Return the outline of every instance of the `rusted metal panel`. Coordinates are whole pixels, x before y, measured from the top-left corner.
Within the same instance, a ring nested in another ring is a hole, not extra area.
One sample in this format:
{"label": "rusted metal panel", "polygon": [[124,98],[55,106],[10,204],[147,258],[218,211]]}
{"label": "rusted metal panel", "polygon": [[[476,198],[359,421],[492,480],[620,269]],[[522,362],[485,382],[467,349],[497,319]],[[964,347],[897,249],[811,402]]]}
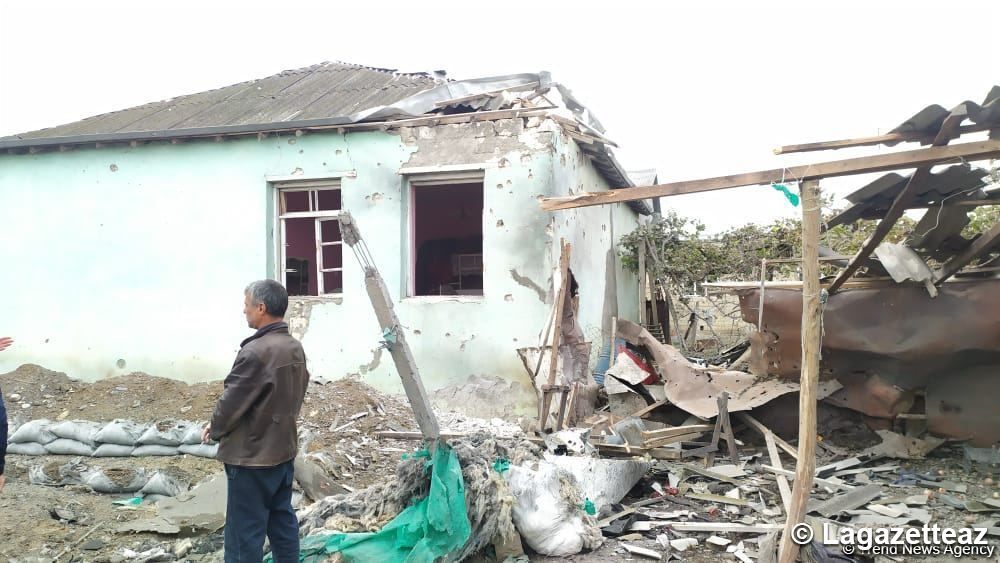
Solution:
{"label": "rusted metal panel", "polygon": [[955,373],[950,373],[930,383],[926,390],[926,409],[928,428],[931,433],[959,439],[969,439],[972,446],[979,447],[988,447],[1000,442],[1000,409],[997,404],[1000,399],[1000,373],[995,364],[988,367],[970,369]]}
{"label": "rusted metal panel", "polygon": [[[821,378],[838,380],[845,387],[827,400],[874,417],[889,418],[908,410],[914,401],[914,390],[925,389],[929,430],[954,438],[971,438],[976,446],[1000,441],[1000,412],[995,403],[1000,394],[1000,279],[994,278],[943,284],[938,297],[931,299],[922,285],[910,284],[847,290],[831,296],[823,312]],[[801,351],[800,329],[802,312],[802,298],[800,288],[765,288],[763,332],[751,335],[751,373],[798,380]],[[738,291],[744,321],[756,324],[760,289],[743,289]]]}
{"label": "rusted metal panel", "polygon": [[[992,278],[942,284],[939,297],[931,299],[920,284],[903,284],[874,288],[848,289],[831,296],[823,311],[823,328],[821,373],[822,379],[878,375],[890,383],[909,388],[922,386],[927,379],[967,368],[989,365],[1000,367],[1000,279]],[[758,375],[768,374],[798,379],[801,353],[800,329],[802,312],[802,296],[799,288],[769,288],[765,290],[763,335],[752,337],[751,371]],[[742,318],[745,322],[757,324],[759,288],[739,289]]]}

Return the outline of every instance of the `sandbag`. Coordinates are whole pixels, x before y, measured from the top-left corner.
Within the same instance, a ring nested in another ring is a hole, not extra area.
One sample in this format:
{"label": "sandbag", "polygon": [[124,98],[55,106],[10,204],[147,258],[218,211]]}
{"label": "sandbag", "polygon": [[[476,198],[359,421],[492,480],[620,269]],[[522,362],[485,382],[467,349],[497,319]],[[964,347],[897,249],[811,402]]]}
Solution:
{"label": "sandbag", "polygon": [[140,491],[145,495],[159,495],[173,497],[188,490],[190,486],[190,478],[185,474],[179,471],[163,470],[159,470],[147,481]]}
{"label": "sandbag", "polygon": [[110,443],[106,444],[102,444],[97,447],[91,457],[130,457],[135,447],[131,445],[125,445]]}
{"label": "sandbag", "polygon": [[33,442],[44,445],[56,440],[57,436],[47,429],[52,423],[47,419],[39,419],[27,422],[17,428],[17,429],[8,439],[8,443],[22,443]]}
{"label": "sandbag", "polygon": [[91,457],[95,450],[94,446],[73,440],[64,438],[59,438],[43,446],[48,453],[54,455],[67,455],[84,456]]}
{"label": "sandbag", "polygon": [[196,422],[187,431],[182,439],[181,445],[198,445],[202,444],[202,436],[204,429],[207,424],[206,422]]}
{"label": "sandbag", "polygon": [[201,444],[193,445],[185,444],[178,447],[177,449],[179,453],[197,456],[207,458],[215,458],[218,450],[218,443],[214,444]]}
{"label": "sandbag", "polygon": [[113,494],[122,493],[130,493],[138,491],[150,480],[144,468],[108,468],[106,469],[96,469],[86,474],[84,483],[96,492]]}
{"label": "sandbag", "polygon": [[88,421],[75,420],[55,423],[49,426],[48,430],[58,437],[71,440],[93,446],[95,441],[95,436],[101,428],[100,424]]}
{"label": "sandbag", "polygon": [[54,461],[34,466],[29,469],[29,482],[36,485],[55,486],[82,484],[84,479],[83,474],[89,469],[79,458],[75,458],[64,464]]}
{"label": "sandbag", "polygon": [[94,441],[104,444],[114,444],[128,446],[134,446],[147,429],[148,425],[143,425],[130,420],[116,419],[105,425],[94,437]]}
{"label": "sandbag", "polygon": [[17,443],[7,444],[6,454],[29,455],[35,456],[40,455],[45,455],[48,453],[44,446],[40,444],[32,442],[26,442],[24,443]]}
{"label": "sandbag", "polygon": [[135,448],[130,455],[133,457],[158,456],[172,456],[178,454],[178,448],[175,446],[153,445],[144,445]]}
{"label": "sandbag", "polygon": [[595,519],[584,512],[584,499],[573,477],[553,464],[543,461],[538,463],[536,469],[526,466],[512,466],[504,473],[515,499],[512,515],[515,526],[526,543],[539,554],[554,556],[567,556],[576,554],[585,549],[595,549],[603,543],[602,531],[596,525]]}
{"label": "sandbag", "polygon": [[181,445],[185,436],[194,423],[183,421],[172,421],[168,420],[155,423],[147,429],[137,441],[135,445],[150,445],[177,446]]}

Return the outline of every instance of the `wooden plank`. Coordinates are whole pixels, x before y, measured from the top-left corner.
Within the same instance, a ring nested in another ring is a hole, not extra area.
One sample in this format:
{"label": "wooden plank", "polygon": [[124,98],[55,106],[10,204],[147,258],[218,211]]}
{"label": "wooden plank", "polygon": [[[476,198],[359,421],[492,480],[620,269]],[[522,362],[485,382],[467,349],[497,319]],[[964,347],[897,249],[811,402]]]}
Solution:
{"label": "wooden plank", "polygon": [[812,487],[816,464],[815,453],[817,434],[816,419],[820,342],[820,277],[818,255],[818,243],[820,231],[820,190],[818,180],[810,180],[801,184],[802,210],[803,305],[802,326],[802,364],[800,380],[799,429],[799,448],[796,466],[796,477],[779,552],[779,563],[792,563],[798,555],[799,546],[792,540],[793,528],[804,520],[806,505]]}
{"label": "wooden plank", "polygon": [[779,447],[794,459],[797,459],[798,455],[797,449],[786,441],[774,434],[764,425],[758,421],[749,414],[745,412],[738,412],[734,414],[746,424],[764,436],[770,433],[773,437],[778,447]]}
{"label": "wooden plank", "polygon": [[[558,361],[558,348],[560,343],[564,305],[568,288],[568,270],[570,257],[571,245],[561,239],[560,244],[561,249],[560,254],[560,287],[556,295],[555,312],[553,318],[553,337],[550,355],[550,370],[548,376],[548,386],[555,384]],[[551,406],[552,392],[543,392],[543,399],[539,416],[539,431],[545,432],[548,415]]]}
{"label": "wooden plank", "polygon": [[643,447],[650,448],[656,448],[671,444],[696,441],[704,435],[704,432],[695,432],[691,433],[648,439],[643,442]]}
{"label": "wooden plank", "polygon": [[[888,234],[894,225],[902,216],[915,198],[917,191],[929,180],[931,173],[931,166],[922,166],[915,170],[900,193],[894,199],[887,212],[879,222],[874,231],[865,241],[862,247],[849,262],[845,269],[838,273],[828,290],[830,295],[836,292],[860,267],[870,256]],[[957,111],[947,117],[937,133],[933,141],[934,147],[941,148],[949,142],[957,133],[960,123],[965,117],[965,111]]]}
{"label": "wooden plank", "polygon": [[539,343],[539,355],[532,377],[532,383],[534,384],[540,371],[540,369],[544,356],[542,350],[547,346],[554,321],[555,309],[553,308],[550,314],[544,333],[544,335]]}
{"label": "wooden plank", "polygon": [[966,162],[986,160],[1000,156],[1000,139],[986,141],[965,143],[949,146],[932,147],[907,151],[783,168],[647,186],[616,189],[603,192],[592,192],[563,197],[543,198],[540,203],[542,210],[551,211],[679,195],[785,181],[817,179],[936,165],[963,158]]}
{"label": "wooden plank", "polygon": [[[664,399],[663,400],[657,401],[629,415],[629,417],[643,418],[649,414],[654,410],[660,407],[665,405],[670,404],[670,400]],[[616,320],[612,322],[616,322]]]}
{"label": "wooden plank", "polygon": [[865,240],[862,246],[844,269],[839,272],[828,288],[828,293],[832,295],[860,268],[889,233],[897,221],[901,218],[918,191],[930,177],[930,167],[918,168],[910,177],[902,191],[897,195],[886,214],[879,222],[872,234]]}
{"label": "wooden plank", "polygon": [[1000,223],[997,223],[988,230],[984,232],[977,238],[965,249],[951,258],[935,273],[934,284],[939,285],[959,271],[965,266],[974,260],[980,257],[992,248],[1000,238]]}
{"label": "wooden plank", "polygon": [[[771,464],[778,469],[783,469],[779,453],[776,446],[775,437],[771,431],[768,429],[764,436]],[[788,513],[790,507],[791,495],[791,489],[787,477],[781,474],[777,474],[776,478],[782,503],[786,514]]]}
{"label": "wooden plank", "polygon": [[[914,142],[931,143],[936,135],[919,132],[899,132],[875,136],[828,141],[788,145],[776,148],[773,152],[777,155],[795,153],[835,149],[859,147],[901,142]],[[959,135],[971,132],[976,132],[990,129],[991,125],[987,124],[975,124],[960,127],[957,131]]]}
{"label": "wooden plank", "polygon": [[673,427],[650,431],[644,431],[641,433],[645,441],[648,440],[684,435],[692,433],[702,434],[714,430],[716,425],[698,424],[696,425],[689,425]]}
{"label": "wooden plank", "polygon": [[624,445],[600,444],[594,444],[598,451],[603,454],[625,456],[631,457],[648,455],[654,459],[673,460],[681,459],[681,452],[677,450],[673,450],[661,448],[648,448]]}

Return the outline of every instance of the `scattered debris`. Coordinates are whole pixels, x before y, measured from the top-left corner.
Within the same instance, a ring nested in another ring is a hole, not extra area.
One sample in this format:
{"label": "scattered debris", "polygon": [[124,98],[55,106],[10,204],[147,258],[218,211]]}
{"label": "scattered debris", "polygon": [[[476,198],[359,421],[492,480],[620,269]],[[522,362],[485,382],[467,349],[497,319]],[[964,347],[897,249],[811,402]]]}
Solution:
{"label": "scattered debris", "polygon": [[663,558],[662,554],[656,551],[629,544],[621,543],[620,546],[630,553],[659,561]]}

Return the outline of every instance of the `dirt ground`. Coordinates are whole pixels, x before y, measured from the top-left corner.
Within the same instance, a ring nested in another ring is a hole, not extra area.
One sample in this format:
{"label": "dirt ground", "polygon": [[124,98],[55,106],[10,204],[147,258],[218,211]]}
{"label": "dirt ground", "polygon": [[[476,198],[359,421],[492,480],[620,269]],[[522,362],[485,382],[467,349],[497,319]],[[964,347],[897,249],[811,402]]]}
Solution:
{"label": "dirt ground", "polygon": [[[153,534],[117,535],[110,530],[120,523],[156,514],[154,506],[118,507],[112,501],[133,495],[105,495],[92,492],[84,486],[48,487],[29,484],[27,473],[30,467],[51,462],[66,463],[72,456],[33,456],[7,455],[7,485],[0,497],[0,561],[49,561],[66,549],[61,561],[121,561],[124,548],[141,553],[157,546],[171,547],[178,538]],[[36,365],[25,365],[12,372],[0,375],[0,383],[11,419],[23,422],[40,418],[108,422],[121,417],[144,423],[173,419],[207,422],[222,389],[221,382],[189,384],[142,373],[138,373],[86,383]],[[376,431],[415,429],[412,412],[404,401],[385,395],[356,380],[341,380],[333,383],[309,385],[303,408],[299,433],[309,436],[307,451],[324,451],[332,455],[342,482],[355,489],[365,488],[393,471],[402,454],[416,449],[417,442],[376,439]],[[196,482],[222,470],[221,464],[211,459],[184,455],[167,457],[121,458],[84,458],[93,467],[141,467],[151,470],[169,467],[185,471]],[[194,544],[192,560],[211,561],[221,545],[221,535],[194,537]],[[96,526],[100,526],[82,542],[77,541]],[[72,522],[58,517],[73,514]]]}
{"label": "dirt ground", "polygon": [[[126,557],[126,553],[140,553],[160,547],[169,552],[182,541],[191,540],[184,561],[220,561],[221,532],[183,537],[148,533],[118,534],[113,531],[119,523],[155,515],[154,506],[122,507],[114,504],[115,495],[97,494],[82,486],[48,487],[29,484],[27,474],[30,467],[53,461],[65,463],[70,456],[8,456],[7,487],[0,497],[0,562],[19,563],[42,561],[120,563],[126,561],[173,560],[172,556],[156,558]],[[34,365],[26,365],[0,377],[0,384],[12,419],[78,419],[106,422],[120,417],[146,422],[174,419],[207,421],[221,389],[221,382],[192,385],[139,373],[86,384]],[[416,430],[411,410],[403,398],[387,396],[354,379],[309,386],[299,425],[309,452],[328,452],[336,463],[332,469],[339,482],[356,490],[380,481],[393,471],[402,454],[418,449],[418,442],[378,438],[377,431]],[[967,493],[931,491],[932,498],[926,507],[939,525],[958,528],[974,524],[996,526],[999,520],[990,513],[973,514],[944,502],[945,495],[961,501],[1000,498],[1000,477],[988,474],[995,468],[965,469],[960,448],[946,445],[932,452],[925,460],[891,462],[967,486]],[[168,457],[84,459],[87,464],[100,467],[172,468],[186,472],[196,482],[221,471],[221,464],[213,460],[184,455]],[[530,555],[531,561],[575,561],[583,563],[642,560],[625,552],[619,540],[608,538],[599,550],[563,559]],[[453,413],[440,413],[442,426],[457,432],[486,427],[500,434],[517,432],[517,424],[473,419]],[[707,563],[734,559],[704,544],[705,534],[696,534],[701,544],[674,556],[682,560]],[[891,487],[888,474],[872,474],[871,482],[885,485],[886,495],[915,495],[929,490],[922,487]],[[640,500],[655,479],[660,483],[671,466],[663,462],[632,491],[639,495],[624,502]],[[829,441],[843,447],[870,445],[865,431]],[[667,553],[650,533],[626,543]],[[708,505],[697,507],[697,519],[711,521],[720,517]],[[753,535],[729,534],[732,542],[744,541],[748,552],[756,549]],[[773,491],[773,475],[761,475]],[[661,509],[677,510],[668,500]]]}

